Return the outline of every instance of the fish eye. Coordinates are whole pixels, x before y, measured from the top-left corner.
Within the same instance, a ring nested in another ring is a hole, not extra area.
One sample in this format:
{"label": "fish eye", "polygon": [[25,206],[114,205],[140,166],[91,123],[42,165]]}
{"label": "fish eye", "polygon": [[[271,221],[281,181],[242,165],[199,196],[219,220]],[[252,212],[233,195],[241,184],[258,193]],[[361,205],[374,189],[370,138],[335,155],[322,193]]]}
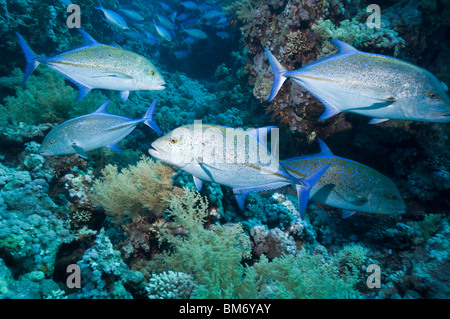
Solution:
{"label": "fish eye", "polygon": [[180,141],[176,138],[170,138],[170,142],[173,144],[176,144]]}
{"label": "fish eye", "polygon": [[46,144],[48,145],[52,145],[56,142],[54,141],[50,141]]}
{"label": "fish eye", "polygon": [[436,93],[432,92],[425,92],[425,95],[429,98],[434,99],[438,98],[438,95]]}
{"label": "fish eye", "polygon": [[152,76],[155,75],[155,72],[151,70],[147,72],[149,73],[148,74]]}

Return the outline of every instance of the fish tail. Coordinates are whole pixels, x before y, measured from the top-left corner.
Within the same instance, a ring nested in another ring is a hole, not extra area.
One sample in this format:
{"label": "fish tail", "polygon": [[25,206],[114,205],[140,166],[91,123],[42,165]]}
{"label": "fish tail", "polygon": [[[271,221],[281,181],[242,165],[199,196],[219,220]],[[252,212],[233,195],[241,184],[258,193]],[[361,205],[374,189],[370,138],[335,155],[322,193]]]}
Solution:
{"label": "fish tail", "polygon": [[156,99],[155,99],[147,111],[143,118],[145,124],[160,134],[162,134],[162,132],[155,122],[152,120],[152,116],[155,108],[156,103]]}
{"label": "fish tail", "polygon": [[20,34],[16,32],[17,35],[19,40],[20,46],[21,46],[25,56],[27,63],[24,76],[23,83],[23,87],[29,77],[40,63],[38,60],[38,58],[34,53]]}
{"label": "fish tail", "polygon": [[99,6],[95,7],[94,8],[99,10],[103,10],[103,7],[100,0],[97,1],[98,5]]}
{"label": "fish tail", "polygon": [[269,102],[273,100],[273,99],[276,95],[284,82],[284,81],[288,78],[283,75],[286,71],[286,70],[279,62],[271,52],[269,52],[265,47],[264,49],[265,51],[274,74],[274,79],[269,99]]}
{"label": "fish tail", "polygon": [[296,187],[298,199],[298,207],[300,216],[303,220],[304,215],[306,211],[308,202],[309,200],[310,192],[313,187],[322,176],[328,168],[329,168],[331,164],[327,164],[316,171],[312,174],[306,177],[298,184],[296,184]]}

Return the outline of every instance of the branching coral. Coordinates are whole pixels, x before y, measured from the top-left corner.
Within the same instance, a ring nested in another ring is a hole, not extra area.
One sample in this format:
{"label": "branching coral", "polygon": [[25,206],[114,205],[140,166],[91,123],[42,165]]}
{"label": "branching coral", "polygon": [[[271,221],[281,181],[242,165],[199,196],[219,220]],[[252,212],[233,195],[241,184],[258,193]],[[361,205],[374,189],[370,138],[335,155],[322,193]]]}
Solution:
{"label": "branching coral", "polygon": [[174,191],[172,183],[172,169],[165,165],[154,161],[148,157],[142,157],[140,161],[134,166],[130,166],[119,171],[117,166],[107,165],[102,172],[102,177],[94,181],[93,190],[89,197],[94,204],[102,206],[108,215],[115,217],[117,219],[127,216],[134,217],[140,213],[144,213],[145,209],[150,210],[152,214],[159,216],[168,205],[166,201]]}
{"label": "branching coral", "polygon": [[[62,76],[46,67],[42,67],[28,79],[25,88],[18,84],[16,87],[16,95],[6,97],[4,105],[1,109],[8,115],[8,119],[13,123],[23,122],[33,125],[38,125],[44,123],[59,123],[74,117],[93,112],[95,108],[102,104],[107,99],[99,92],[93,92],[80,102],[76,102],[77,91],[66,83]],[[13,76],[17,78],[24,78],[20,70],[14,69]]]}
{"label": "branching coral", "polygon": [[175,234],[168,228],[160,229],[160,240],[171,244],[173,248],[173,253],[155,256],[162,264],[161,270],[181,271],[193,275],[197,287],[193,292],[194,296],[202,298],[230,298],[236,295],[242,278],[243,268],[241,261],[243,257],[249,255],[250,249],[248,238],[244,233],[239,223],[231,226],[212,225],[210,231],[204,227],[208,213],[208,201],[197,192],[185,187],[183,195],[173,196],[170,202],[168,213],[177,225],[185,230],[186,236],[179,236]]}

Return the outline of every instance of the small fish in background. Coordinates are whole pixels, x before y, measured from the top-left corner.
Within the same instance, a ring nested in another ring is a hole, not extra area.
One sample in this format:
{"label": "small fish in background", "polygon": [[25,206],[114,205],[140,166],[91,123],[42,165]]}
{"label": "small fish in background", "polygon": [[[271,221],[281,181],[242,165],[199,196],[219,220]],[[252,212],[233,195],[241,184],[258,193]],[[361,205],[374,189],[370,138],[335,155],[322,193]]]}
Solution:
{"label": "small fish in background", "polygon": [[135,120],[120,116],[107,113],[105,110],[110,101],[106,102],[98,108],[95,112],[69,120],[55,127],[47,134],[42,143],[40,149],[40,154],[44,156],[49,156],[73,154],[77,153],[80,157],[87,158],[86,152],[103,147],[107,147],[117,151],[122,151],[115,145],[134,130],[136,126],[142,122],[160,134],[162,133],[158,126],[153,122],[152,117],[156,103],[155,99],[142,119]]}
{"label": "small fish in background", "polygon": [[193,37],[193,38],[198,40],[205,39],[207,38],[207,34],[203,31],[199,29],[196,29],[192,28],[190,29],[186,29],[182,30],[182,32],[186,32],[189,36]]}
{"label": "small fish in background", "polygon": [[180,2],[180,3],[184,8],[192,10],[196,10],[198,9],[198,5],[195,3],[191,1],[182,1],[184,2]]}
{"label": "small fish in background", "polygon": [[227,39],[229,39],[231,37],[229,33],[225,31],[218,31],[220,32],[216,32],[216,35],[222,39],[222,40]]}
{"label": "small fish in background", "polygon": [[213,4],[204,2],[199,4],[198,3],[198,8],[201,10],[210,10],[214,9],[215,6]]}
{"label": "small fish in background", "polygon": [[207,20],[211,20],[219,17],[225,14],[222,12],[216,10],[212,10],[203,14],[202,17]]}
{"label": "small fish in background", "polygon": [[183,21],[180,25],[183,27],[195,25],[197,25],[199,21],[197,18],[190,18],[190,19]]}
{"label": "small fish in background", "polygon": [[163,27],[159,25],[154,24],[153,26],[154,26],[158,34],[165,40],[170,42],[171,40],[172,42],[172,37],[169,31]]}
{"label": "small fish in background", "polygon": [[186,59],[188,57],[188,53],[186,51],[182,50],[175,50],[177,51],[173,51],[173,52],[177,59]]}
{"label": "small fish in background", "polygon": [[160,24],[162,26],[167,29],[172,30],[176,29],[175,28],[174,24],[167,18],[161,15],[157,14],[156,13],[156,17],[157,17]]}
{"label": "small fish in background", "polygon": [[164,90],[165,82],[155,66],[146,58],[136,53],[113,46],[109,46],[98,42],[82,29],[78,29],[83,36],[84,42],[82,45],[70,50],[48,58],[40,58],[36,56],[21,35],[17,33],[18,38],[25,55],[27,62],[23,83],[24,86],[28,78],[39,64],[42,63],[61,74],[78,86],[79,90],[77,101],[81,100],[85,96],[93,89],[104,89],[118,91],[123,101],[127,100],[130,91],[145,90]]}
{"label": "small fish in background", "polygon": [[161,7],[164,10],[168,12],[169,12],[173,9],[166,3],[164,2],[157,2]]}
{"label": "small fish in background", "polygon": [[134,22],[142,23],[144,21],[144,17],[134,10],[130,9],[127,9],[119,7],[119,12],[123,14],[125,17]]}
{"label": "small fish in background", "polygon": [[[329,164],[319,168],[308,176],[298,179],[289,174],[279,163],[278,159],[270,153],[261,142],[271,127],[267,127],[246,131],[221,126],[193,124],[180,127],[154,141],[149,150],[150,155],[160,160],[170,164],[193,175],[194,181],[198,191],[202,188],[203,181],[214,182],[232,188],[240,208],[244,209],[245,200],[249,193],[266,190],[271,190],[288,185],[294,185],[297,192],[300,216],[303,217],[306,210],[309,197],[309,192],[328,168]],[[235,137],[239,141],[238,145],[243,146],[242,150],[236,147]]]}
{"label": "small fish in background", "polygon": [[188,13],[183,13],[178,15],[177,15],[175,19],[180,22],[182,22],[186,20],[192,16]]}
{"label": "small fish in background", "polygon": [[318,168],[330,164],[329,168],[317,182],[310,191],[310,200],[322,204],[343,209],[344,211],[343,217],[348,217],[356,211],[376,214],[393,215],[397,215],[405,213],[406,206],[402,197],[398,189],[391,179],[375,170],[363,164],[334,155],[325,143],[319,139],[321,150],[319,154],[303,156],[280,161],[281,165],[293,176],[299,179],[312,173]]}
{"label": "small fish in background", "polygon": [[189,36],[183,40],[182,43],[182,44],[187,43],[187,44],[191,44],[195,43],[195,39],[193,37]]}
{"label": "small fish in background", "polygon": [[390,119],[435,122],[450,122],[450,99],[447,94],[447,86],[441,82],[432,74],[426,70],[407,62],[391,57],[358,51],[353,46],[337,40],[332,40],[339,50],[337,54],[313,62],[295,71],[286,71],[272,54],[265,48],[266,53],[274,74],[274,80],[269,100],[272,101],[286,79],[291,78],[298,84],[306,89],[324,104],[325,110],[318,120],[325,120],[341,112],[350,112],[372,117],[370,124],[380,123]]}
{"label": "small fish in background", "polygon": [[98,0],[98,7],[93,8],[102,11],[105,17],[110,24],[120,29],[125,30],[129,29],[129,28],[125,20],[119,14],[112,10],[106,9],[103,7],[100,0]]}
{"label": "small fish in background", "polygon": [[146,39],[143,35],[136,31],[132,30],[125,30],[127,31],[123,31],[123,35],[131,39],[136,40],[142,40]]}

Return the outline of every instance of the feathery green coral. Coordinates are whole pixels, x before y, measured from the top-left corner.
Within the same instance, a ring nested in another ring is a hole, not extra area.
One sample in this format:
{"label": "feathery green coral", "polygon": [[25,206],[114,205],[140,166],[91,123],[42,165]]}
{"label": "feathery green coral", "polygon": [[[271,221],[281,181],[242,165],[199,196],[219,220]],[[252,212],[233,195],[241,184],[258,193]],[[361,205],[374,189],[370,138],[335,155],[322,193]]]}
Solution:
{"label": "feathery green coral", "polygon": [[117,219],[127,216],[133,217],[147,209],[157,216],[161,214],[167,206],[167,200],[173,190],[172,179],[172,169],[162,163],[153,161],[151,158],[142,156],[140,161],[136,165],[132,165],[119,171],[116,165],[107,165],[102,172],[102,177],[94,181],[93,187],[93,191],[89,196],[92,202],[103,207],[108,215],[115,217]]}
{"label": "feathery green coral", "polygon": [[[352,287],[359,281],[358,274],[342,266],[342,257],[350,254],[337,255],[327,258],[320,254],[310,256],[304,250],[295,256],[289,255],[271,259],[261,254],[260,260],[251,266],[243,266],[243,262],[250,256],[249,238],[244,232],[240,224],[228,225],[211,225],[206,229],[208,201],[196,191],[185,187],[183,195],[172,196],[167,214],[173,218],[175,225],[160,229],[160,241],[170,243],[171,251],[155,256],[153,263],[154,271],[159,272],[169,270],[191,274],[197,286],[192,292],[192,298],[351,298],[360,297],[359,292]],[[353,260],[357,262],[359,267],[360,260],[354,256],[361,256],[351,249],[349,264]],[[177,229],[177,234],[173,234],[173,229]]]}

